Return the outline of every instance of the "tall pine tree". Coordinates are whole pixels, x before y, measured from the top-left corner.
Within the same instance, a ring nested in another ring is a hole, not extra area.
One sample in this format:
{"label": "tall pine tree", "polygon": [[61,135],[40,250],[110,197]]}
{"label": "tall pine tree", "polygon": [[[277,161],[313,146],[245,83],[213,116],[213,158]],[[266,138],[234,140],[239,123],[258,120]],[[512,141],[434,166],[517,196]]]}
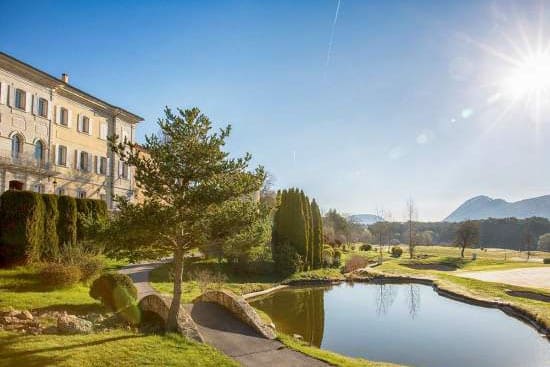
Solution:
{"label": "tall pine tree", "polygon": [[314,268],[320,268],[322,265],[322,259],[323,237],[323,226],[322,219],[319,207],[314,198],[311,203],[312,221],[312,238],[313,260]]}

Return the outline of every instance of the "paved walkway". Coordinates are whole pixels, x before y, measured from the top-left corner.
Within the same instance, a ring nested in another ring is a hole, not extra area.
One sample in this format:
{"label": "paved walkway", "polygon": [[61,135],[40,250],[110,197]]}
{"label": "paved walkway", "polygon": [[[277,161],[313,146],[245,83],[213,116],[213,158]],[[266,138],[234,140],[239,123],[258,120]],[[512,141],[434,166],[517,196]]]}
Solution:
{"label": "paved walkway", "polygon": [[[260,335],[253,329],[236,318],[224,308],[214,303],[199,302],[195,304],[184,305],[195,322],[206,343],[213,346],[239,362],[242,366],[253,367],[261,366],[280,367],[327,367],[331,365],[287,348],[279,341],[266,339]],[[129,275],[133,280],[138,292],[139,299],[149,294],[156,293],[149,283],[149,272],[165,262],[155,262],[157,263],[138,264],[127,266],[119,272]]]}
{"label": "paved walkway", "polygon": [[533,267],[531,268],[525,268],[505,270],[493,271],[458,272],[453,274],[458,276],[492,282],[496,282],[518,286],[540,288],[550,290],[550,267]]}

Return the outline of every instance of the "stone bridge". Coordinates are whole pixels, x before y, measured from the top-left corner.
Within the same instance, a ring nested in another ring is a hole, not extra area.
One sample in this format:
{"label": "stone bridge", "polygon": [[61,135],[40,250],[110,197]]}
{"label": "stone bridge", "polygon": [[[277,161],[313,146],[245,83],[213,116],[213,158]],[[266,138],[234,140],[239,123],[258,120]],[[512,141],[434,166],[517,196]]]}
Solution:
{"label": "stone bridge", "polygon": [[[171,297],[163,296],[156,294],[149,294],[142,298],[139,302],[138,306],[141,311],[145,319],[148,312],[151,313],[161,318],[165,324],[167,320],[171,302]],[[177,324],[177,328],[179,333],[187,337],[200,342],[204,342],[202,335],[199,332],[195,323],[185,308],[181,306],[180,307]]]}

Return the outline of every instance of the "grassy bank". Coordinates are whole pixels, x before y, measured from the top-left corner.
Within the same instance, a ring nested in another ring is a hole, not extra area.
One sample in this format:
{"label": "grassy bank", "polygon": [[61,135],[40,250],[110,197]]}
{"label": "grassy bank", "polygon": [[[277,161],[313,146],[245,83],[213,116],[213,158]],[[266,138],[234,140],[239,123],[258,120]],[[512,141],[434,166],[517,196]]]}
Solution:
{"label": "grassy bank", "polygon": [[63,367],[102,366],[192,366],[200,367],[205,366],[223,367],[228,366],[238,366],[236,363],[207,345],[193,342],[174,334],[164,336],[154,335],[146,335],[120,330],[115,330],[108,332],[86,335],[63,336],[57,335],[42,335],[34,336],[4,332],[0,332],[0,348],[1,352],[0,367],[14,367],[18,366],[37,367],[52,365]]}
{"label": "grassy bank", "polygon": [[290,348],[318,359],[339,367],[396,367],[399,365],[383,362],[370,361],[365,359],[348,357],[343,355],[326,350],[311,346],[307,343],[296,339],[285,334],[279,333],[277,338],[285,345]]}

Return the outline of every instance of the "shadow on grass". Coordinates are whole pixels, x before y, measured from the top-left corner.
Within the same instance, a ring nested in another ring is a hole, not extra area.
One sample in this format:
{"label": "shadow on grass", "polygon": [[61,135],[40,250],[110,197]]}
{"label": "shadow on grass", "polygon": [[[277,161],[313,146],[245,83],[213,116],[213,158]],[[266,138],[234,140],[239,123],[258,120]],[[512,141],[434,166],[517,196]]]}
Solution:
{"label": "shadow on grass", "polygon": [[[0,366],[24,366],[28,367],[55,366],[72,357],[70,355],[59,355],[54,352],[67,351],[82,348],[86,348],[120,340],[138,338],[143,337],[143,335],[129,335],[113,337],[81,343],[67,344],[43,348],[33,348],[31,343],[25,339],[31,337],[18,334],[9,334],[0,338],[0,345],[1,357]],[[21,346],[17,346],[22,343],[26,350],[20,350]],[[63,338],[63,336],[59,336],[56,338]]]}

